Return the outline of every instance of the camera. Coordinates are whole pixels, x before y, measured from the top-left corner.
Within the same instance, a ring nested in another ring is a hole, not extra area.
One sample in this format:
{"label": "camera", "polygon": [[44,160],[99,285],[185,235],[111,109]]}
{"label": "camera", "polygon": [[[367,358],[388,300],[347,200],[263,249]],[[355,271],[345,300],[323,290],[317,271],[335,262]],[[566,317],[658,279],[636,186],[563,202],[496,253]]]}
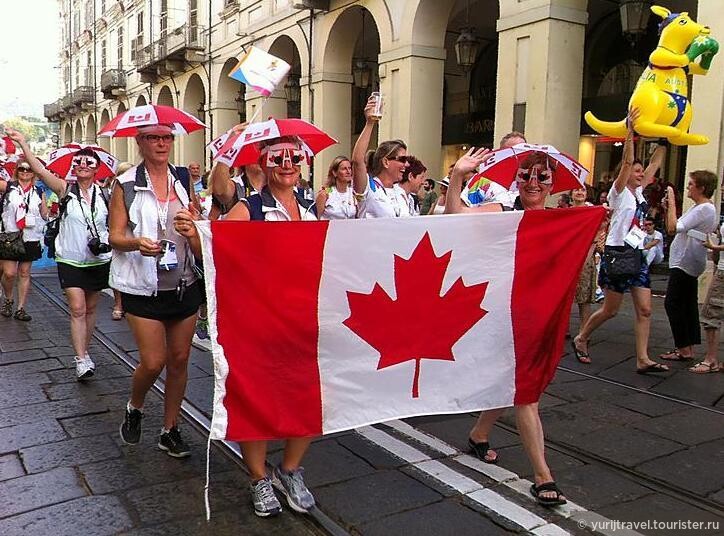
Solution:
{"label": "camera", "polygon": [[111,252],[112,248],[109,244],[101,242],[100,238],[96,237],[92,237],[88,242],[87,245],[92,254],[97,256],[102,255],[100,254]]}

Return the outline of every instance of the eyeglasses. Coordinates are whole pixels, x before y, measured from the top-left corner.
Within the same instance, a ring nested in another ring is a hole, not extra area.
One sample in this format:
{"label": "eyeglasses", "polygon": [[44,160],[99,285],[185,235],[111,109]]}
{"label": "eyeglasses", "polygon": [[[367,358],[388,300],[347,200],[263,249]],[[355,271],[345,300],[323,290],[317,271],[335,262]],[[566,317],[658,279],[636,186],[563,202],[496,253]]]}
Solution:
{"label": "eyeglasses", "polygon": [[91,169],[96,169],[98,166],[98,161],[94,158],[90,156],[82,155],[73,157],[72,162],[73,167],[85,167]]}
{"label": "eyeglasses", "polygon": [[523,169],[519,169],[516,175],[516,181],[520,183],[526,183],[533,179],[537,180],[539,184],[546,185],[553,185],[553,180],[551,170],[541,170],[537,168],[534,168],[529,170]]}
{"label": "eyeglasses", "polygon": [[159,134],[150,134],[143,136],[146,140],[152,143],[156,143],[162,141],[165,143],[170,143],[174,141],[175,137],[173,134],[157,135]]}
{"label": "eyeglasses", "polygon": [[32,169],[29,167],[22,166],[21,168],[20,165],[17,169],[19,174],[20,173],[32,173]]}
{"label": "eyeglasses", "polygon": [[408,156],[402,155],[400,156],[392,157],[387,159],[399,162],[404,164],[408,162],[409,158]]}
{"label": "eyeglasses", "polygon": [[287,163],[294,166],[299,165],[305,160],[305,152],[301,149],[290,148],[272,149],[267,150],[266,167],[270,168],[273,167],[282,167]]}

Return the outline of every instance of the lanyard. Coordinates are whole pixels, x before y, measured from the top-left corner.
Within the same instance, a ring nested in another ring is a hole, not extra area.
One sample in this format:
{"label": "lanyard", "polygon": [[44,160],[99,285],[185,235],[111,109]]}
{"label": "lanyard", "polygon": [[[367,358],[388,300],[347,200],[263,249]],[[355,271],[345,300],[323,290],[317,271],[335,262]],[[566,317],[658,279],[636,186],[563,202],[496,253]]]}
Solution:
{"label": "lanyard", "polygon": [[95,220],[95,209],[97,192],[95,183],[91,187],[92,191],[90,206],[90,219],[88,218],[82,202],[84,198],[79,185],[78,186],[78,195],[77,197],[81,211],[86,222],[88,231],[91,235],[99,238],[99,232],[98,232]]}
{"label": "lanyard", "polygon": [[171,192],[173,185],[173,177],[167,170],[167,180],[168,187],[165,202],[163,205],[159,202],[158,194],[154,191],[152,182],[147,170],[144,169],[149,186],[154,193],[157,210],[159,225],[165,238],[167,235],[166,231],[168,214],[170,202]]}
{"label": "lanyard", "polygon": [[388,194],[387,190],[381,182],[375,178],[371,179],[376,182],[391,204],[395,214],[395,217],[400,217],[401,212],[401,208],[399,204],[398,196],[394,190],[394,185],[391,189],[392,191],[392,195]]}

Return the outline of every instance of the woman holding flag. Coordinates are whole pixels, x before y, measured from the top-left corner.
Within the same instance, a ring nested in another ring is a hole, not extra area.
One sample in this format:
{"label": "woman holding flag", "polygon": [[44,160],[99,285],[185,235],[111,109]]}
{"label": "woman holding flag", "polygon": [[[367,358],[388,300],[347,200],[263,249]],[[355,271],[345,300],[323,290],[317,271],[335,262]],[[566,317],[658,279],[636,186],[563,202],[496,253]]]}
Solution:
{"label": "woman holding flag", "polygon": [[[260,192],[244,198],[234,205],[225,217],[225,221],[293,221],[316,220],[313,202],[305,199],[294,187],[300,177],[301,166],[307,159],[302,143],[294,137],[280,137],[260,143],[258,162],[265,174],[267,183]],[[304,481],[301,462],[313,439],[309,437],[286,438],[283,456],[280,464],[274,467],[271,475],[267,474],[266,462],[268,441],[264,440],[239,442],[252,480],[250,488],[255,515],[262,517],[274,516],[281,512],[281,505],[274,492],[275,487],[285,496],[290,507],[297,512],[306,513],[315,505],[315,500]],[[186,237],[196,255],[201,256],[199,235],[193,222],[195,218],[190,211],[182,210],[175,217],[174,224],[178,233]],[[278,373],[270,369],[269,374],[274,375]],[[218,163],[214,166],[225,166]]]}
{"label": "woman holding flag", "polygon": [[[43,235],[43,221],[48,219],[48,209],[44,192],[35,186],[36,177],[27,161],[21,161],[17,165],[13,174],[13,182],[0,182],[0,209],[3,230],[11,231],[22,231],[26,255],[21,260],[0,260],[0,270],[4,300],[0,313],[6,317],[12,317],[21,321],[31,321],[31,316],[24,310],[30,286],[30,271],[32,262],[43,256],[40,243]],[[16,311],[12,312],[14,291],[16,280],[18,284],[18,305]]]}

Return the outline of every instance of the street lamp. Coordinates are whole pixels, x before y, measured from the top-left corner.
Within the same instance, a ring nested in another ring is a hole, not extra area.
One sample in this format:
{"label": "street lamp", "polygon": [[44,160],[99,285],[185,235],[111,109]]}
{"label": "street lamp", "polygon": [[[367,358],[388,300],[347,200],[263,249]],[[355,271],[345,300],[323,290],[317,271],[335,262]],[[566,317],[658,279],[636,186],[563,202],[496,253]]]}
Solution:
{"label": "street lamp", "polygon": [[477,58],[480,40],[475,34],[475,29],[471,27],[467,27],[462,29],[460,34],[457,39],[455,45],[455,49],[457,64],[466,72],[471,70],[475,64]]}
{"label": "street lamp", "polygon": [[622,31],[625,36],[630,40],[633,45],[639,37],[646,33],[649,19],[651,2],[648,0],[622,0],[619,7]]}
{"label": "street lamp", "polygon": [[204,122],[205,120],[205,106],[203,101],[201,101],[198,108],[197,109],[197,116],[200,121]]}
{"label": "street lamp", "polygon": [[369,87],[371,79],[372,71],[367,61],[363,60],[357,60],[353,67],[353,78],[355,87],[365,89]]}
{"label": "street lamp", "polygon": [[284,86],[285,93],[287,102],[296,104],[301,102],[301,96],[300,75],[295,73],[289,73],[287,80]]}

